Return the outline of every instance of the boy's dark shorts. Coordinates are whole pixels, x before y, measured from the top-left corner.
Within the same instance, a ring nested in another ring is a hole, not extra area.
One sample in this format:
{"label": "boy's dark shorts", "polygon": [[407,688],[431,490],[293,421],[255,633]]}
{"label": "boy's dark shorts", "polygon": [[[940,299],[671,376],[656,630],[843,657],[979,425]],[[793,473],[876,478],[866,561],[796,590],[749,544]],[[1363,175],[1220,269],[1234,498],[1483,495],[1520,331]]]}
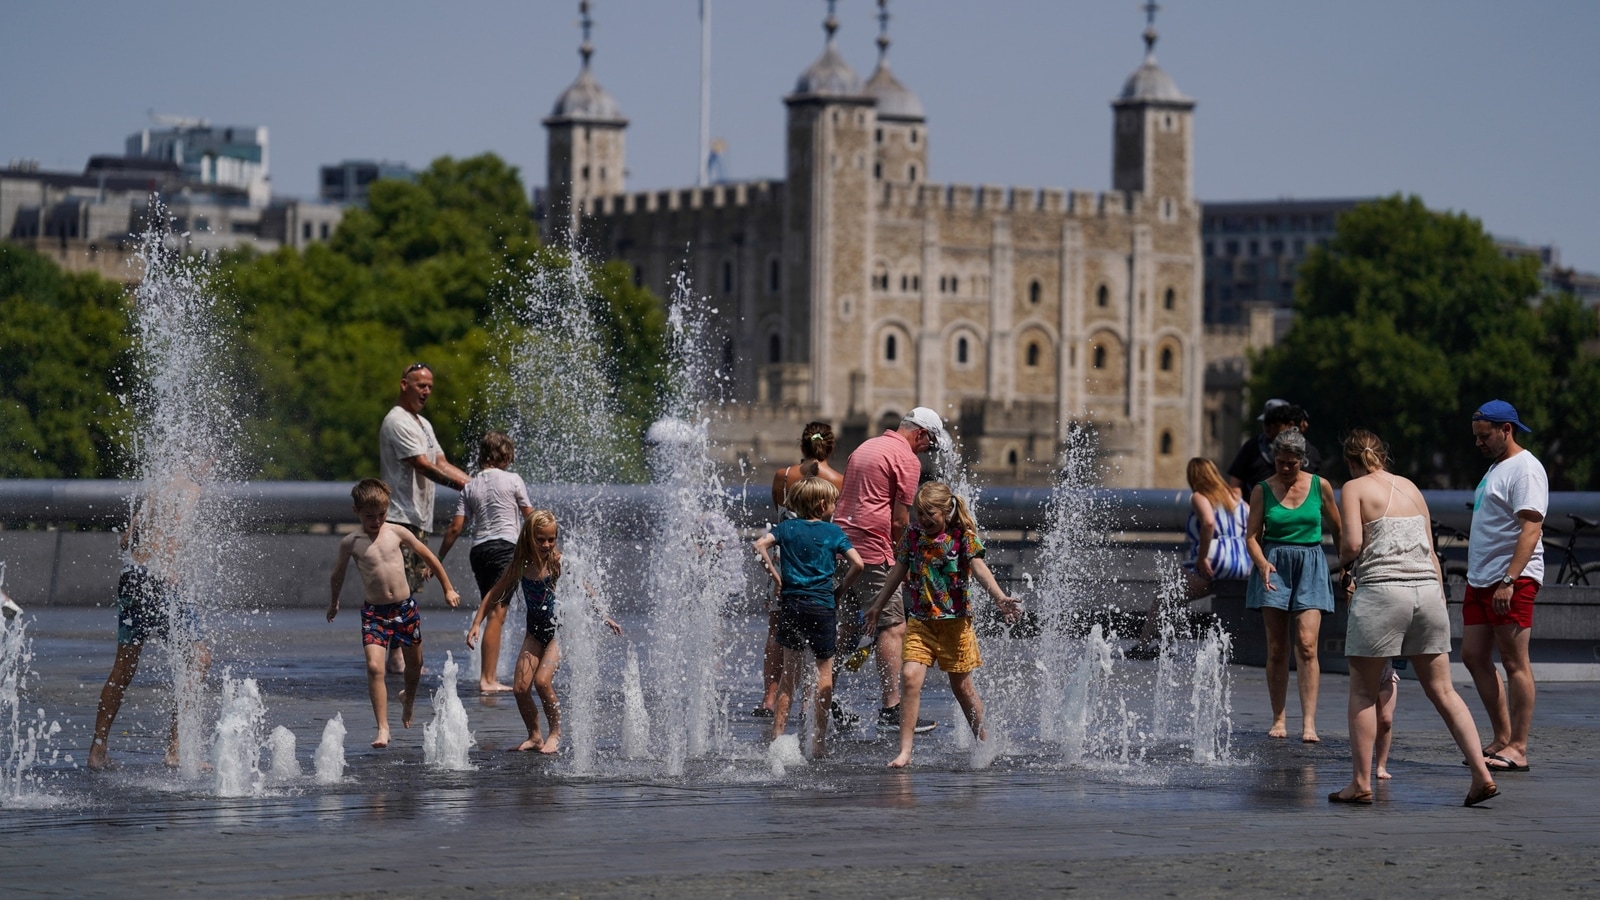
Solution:
{"label": "boy's dark shorts", "polygon": [[145,566],[131,565],[122,569],[117,588],[117,644],[126,646],[139,645],[151,640],[166,641],[171,639],[173,612],[177,613],[179,624],[188,638],[199,640],[198,616],[193,608],[184,604],[175,586],[151,573]]}
{"label": "boy's dark shorts", "polygon": [[361,611],[361,621],[363,645],[389,648],[395,646],[413,646],[421,643],[420,615],[415,595],[398,603],[379,605],[363,604]]}
{"label": "boy's dark shorts", "polygon": [[775,640],[779,646],[789,650],[800,651],[810,646],[818,661],[830,659],[836,654],[836,610],[799,603],[786,597],[779,612]]}
{"label": "boy's dark shorts", "polygon": [[[515,543],[497,539],[484,542],[472,547],[469,554],[469,560],[479,591],[480,599],[488,593],[512,562],[515,554]],[[507,604],[510,599],[510,592],[500,601]]]}

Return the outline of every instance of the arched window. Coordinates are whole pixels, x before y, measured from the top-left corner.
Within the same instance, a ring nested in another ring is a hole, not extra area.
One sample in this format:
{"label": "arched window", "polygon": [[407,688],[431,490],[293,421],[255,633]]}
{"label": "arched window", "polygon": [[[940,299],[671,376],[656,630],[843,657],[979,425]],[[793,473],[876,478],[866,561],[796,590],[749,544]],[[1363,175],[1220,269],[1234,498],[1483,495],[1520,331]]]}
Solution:
{"label": "arched window", "polygon": [[1092,368],[1097,369],[1104,369],[1106,361],[1106,351],[1104,346],[1098,344],[1093,346],[1092,355]]}
{"label": "arched window", "polygon": [[781,337],[777,334],[773,334],[769,337],[768,350],[769,363],[775,364],[780,362],[782,358],[781,347]]}
{"label": "arched window", "polygon": [[733,265],[731,261],[724,261],[722,267],[722,287],[723,293],[727,294],[732,293],[733,289],[734,278]]}
{"label": "arched window", "polygon": [[1163,431],[1160,438],[1160,454],[1164,456],[1171,456],[1173,449],[1173,434],[1169,431]]}
{"label": "arched window", "polygon": [[779,260],[774,259],[769,262],[769,292],[777,292],[780,288],[781,268]]}
{"label": "arched window", "polygon": [[1107,307],[1109,303],[1109,291],[1107,286],[1103,284],[1098,287],[1096,298],[1096,305],[1099,307]]}
{"label": "arched window", "polygon": [[1017,465],[1019,457],[1017,452],[1014,448],[1007,451],[1007,464],[1013,466]]}
{"label": "arched window", "polygon": [[967,364],[969,360],[969,343],[967,337],[963,336],[957,339],[956,346],[956,363],[963,365]]}
{"label": "arched window", "polygon": [[912,275],[912,290],[915,292],[920,292],[920,275]]}
{"label": "arched window", "polygon": [[900,279],[900,290],[905,293],[909,288],[909,277],[906,275],[902,275]]}
{"label": "arched window", "polygon": [[916,129],[912,129],[910,133],[910,143],[914,144],[918,143],[918,133]]}
{"label": "arched window", "polygon": [[1164,295],[1163,305],[1166,310],[1171,310],[1175,309],[1176,299],[1176,295],[1174,289],[1168,288]]}
{"label": "arched window", "polygon": [[891,333],[886,338],[884,346],[884,356],[886,361],[894,363],[897,359],[897,336]]}
{"label": "arched window", "polygon": [[878,180],[882,180],[882,164],[875,161],[873,170],[874,174],[874,179]]}
{"label": "arched window", "polygon": [[1026,352],[1026,365],[1029,367],[1037,367],[1039,363],[1040,351],[1039,343],[1031,342],[1027,345]]}
{"label": "arched window", "polygon": [[950,279],[950,293],[959,293],[958,282],[958,278],[953,275]]}
{"label": "arched window", "polygon": [[1161,350],[1160,361],[1160,369],[1163,371],[1172,371],[1174,360],[1174,354],[1172,348],[1166,347]]}
{"label": "arched window", "polygon": [[1038,305],[1042,299],[1042,284],[1037,280],[1032,280],[1029,286],[1029,302],[1033,305]]}
{"label": "arched window", "polygon": [[914,165],[910,165],[908,169],[908,181],[913,182],[917,181],[917,167]]}

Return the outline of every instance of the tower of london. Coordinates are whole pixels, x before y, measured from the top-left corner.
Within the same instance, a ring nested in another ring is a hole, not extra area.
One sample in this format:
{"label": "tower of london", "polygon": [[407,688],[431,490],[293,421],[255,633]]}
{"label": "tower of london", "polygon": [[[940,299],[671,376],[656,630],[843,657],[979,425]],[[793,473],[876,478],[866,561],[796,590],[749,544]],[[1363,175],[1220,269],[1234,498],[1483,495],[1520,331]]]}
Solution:
{"label": "tower of london", "polygon": [[1062,444],[1075,427],[1094,430],[1112,487],[1182,487],[1186,460],[1200,452],[1202,403],[1200,209],[1193,195],[1193,101],[1155,60],[1156,31],[1146,28],[1146,55],[1111,102],[1112,174],[1110,191],[939,183],[933,179],[937,133],[916,93],[890,70],[887,31],[879,31],[877,68],[864,81],[838,52],[837,20],[828,16],[824,48],[782,99],[787,109],[785,178],[631,193],[625,187],[627,119],[594,74],[588,38],[578,79],[561,94],[549,116],[545,230],[549,240],[575,239],[590,251],[631,265],[637,282],[663,293],[683,273],[715,309],[713,348],[731,379],[730,411],[713,422],[715,442],[735,461],[763,468],[793,462],[800,423],[830,421],[846,449],[894,424],[915,405],[931,406],[948,418],[971,468],[993,484],[1048,483]]}

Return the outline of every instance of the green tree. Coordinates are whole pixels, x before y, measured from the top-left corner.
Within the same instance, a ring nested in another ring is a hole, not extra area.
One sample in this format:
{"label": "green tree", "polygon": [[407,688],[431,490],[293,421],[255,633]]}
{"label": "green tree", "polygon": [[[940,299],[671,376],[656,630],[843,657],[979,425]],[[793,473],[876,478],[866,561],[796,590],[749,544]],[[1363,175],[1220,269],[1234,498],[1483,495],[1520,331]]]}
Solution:
{"label": "green tree", "polygon": [[[1534,260],[1504,258],[1478,222],[1466,215],[1429,211],[1419,198],[1395,196],[1356,207],[1339,219],[1337,235],[1326,247],[1313,250],[1302,265],[1297,293],[1297,321],[1283,342],[1261,354],[1251,380],[1252,396],[1287,396],[1311,409],[1316,426],[1313,437],[1328,447],[1351,427],[1370,427],[1390,444],[1396,470],[1432,485],[1471,486],[1485,466],[1468,435],[1470,413],[1477,405],[1491,398],[1511,400],[1538,437],[1552,424],[1563,379],[1579,383],[1593,376],[1593,357],[1578,349],[1587,335],[1580,312],[1558,301],[1532,304],[1540,289]],[[1564,432],[1565,452],[1575,461],[1592,452],[1574,445],[1579,436]],[[1576,461],[1567,468],[1576,474],[1590,471]]]}
{"label": "green tree", "polygon": [[0,477],[115,477],[124,467],[119,442],[128,414],[118,398],[128,366],[127,304],[125,288],[93,274],[65,274],[52,262],[25,248],[0,243]]}
{"label": "green tree", "polygon": [[[438,159],[415,182],[381,181],[372,185],[367,209],[350,209],[332,240],[299,253],[288,248],[267,256],[231,256],[218,273],[219,290],[239,305],[258,386],[250,428],[264,477],[344,479],[376,475],[378,424],[395,399],[401,371],[411,363],[426,362],[438,376],[427,412],[449,457],[464,463],[474,430],[494,424],[481,422],[494,342],[515,339],[495,315],[528,271],[567,264],[564,256],[541,248],[517,170],[490,154],[464,160]],[[659,300],[632,285],[623,267],[602,267],[596,278],[601,322],[616,366],[614,387],[629,416],[646,417],[658,390],[666,324]]]}

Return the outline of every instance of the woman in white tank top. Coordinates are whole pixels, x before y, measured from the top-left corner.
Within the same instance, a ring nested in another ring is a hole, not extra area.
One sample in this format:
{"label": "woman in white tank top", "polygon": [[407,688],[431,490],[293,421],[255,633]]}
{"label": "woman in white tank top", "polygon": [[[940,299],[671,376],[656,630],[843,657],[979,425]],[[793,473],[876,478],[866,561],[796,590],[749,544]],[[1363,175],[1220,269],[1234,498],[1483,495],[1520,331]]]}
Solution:
{"label": "woman in white tank top", "polygon": [[1431,537],[1430,518],[1424,497],[1411,481],[1386,470],[1387,449],[1373,433],[1358,428],[1345,441],[1345,459],[1353,477],[1343,488],[1339,503],[1347,526],[1340,540],[1340,562],[1353,579],[1345,653],[1350,667],[1349,725],[1353,775],[1350,785],[1329,795],[1330,803],[1372,804],[1371,772],[1377,723],[1376,707],[1385,665],[1392,656],[1408,656],[1428,698],[1445,721],[1472,770],[1472,783],[1464,805],[1472,806],[1498,793],[1485,764],[1470,711],[1452,686],[1449,667],[1450,635],[1440,572]]}

